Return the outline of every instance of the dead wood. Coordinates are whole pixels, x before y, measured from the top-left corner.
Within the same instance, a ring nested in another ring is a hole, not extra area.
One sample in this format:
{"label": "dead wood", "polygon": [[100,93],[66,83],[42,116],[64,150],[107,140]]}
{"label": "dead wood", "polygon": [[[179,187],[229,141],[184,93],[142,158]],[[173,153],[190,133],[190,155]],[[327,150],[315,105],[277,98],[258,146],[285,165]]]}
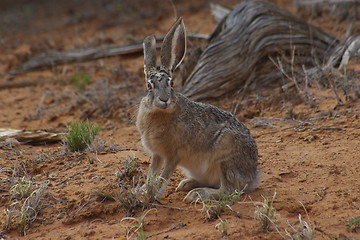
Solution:
{"label": "dead wood", "polygon": [[[42,54],[33,58],[19,66],[15,69],[9,72],[9,76],[6,78],[10,79],[19,74],[30,71],[42,68],[48,68],[53,67],[57,65],[79,62],[89,61],[109,57],[118,56],[122,56],[142,53],[143,49],[142,42],[139,43],[123,45],[107,46],[99,48],[85,49],[76,49],[71,51],[65,52],[51,51],[47,53]],[[209,35],[202,34],[192,33],[187,36],[193,38],[207,39]],[[157,38],[159,42],[163,40],[164,36]],[[160,48],[160,42],[157,47]]]}
{"label": "dead wood", "polygon": [[63,140],[65,133],[60,132],[56,131],[44,130],[26,130],[12,129],[8,129],[0,128],[0,141],[11,141],[11,139],[15,139],[20,142],[22,143],[26,143],[34,145],[48,144],[60,142]]}
{"label": "dead wood", "polygon": [[47,68],[62,64],[70,63],[87,61],[107,57],[137,53],[142,52],[142,43],[135,44],[116,46],[108,46],[100,48],[90,49],[79,49],[67,52],[61,52],[53,51],[43,54],[36,56],[18,67],[16,69],[9,72],[10,77],[29,71],[41,68]]}
{"label": "dead wood", "polygon": [[230,10],[220,5],[216,4],[210,3],[211,11],[214,18],[217,22],[220,22],[230,11]]}
{"label": "dead wood", "polygon": [[296,4],[307,5],[313,5],[322,3],[327,4],[336,4],[353,3],[358,3],[358,0],[293,0],[293,2],[296,6]]}
{"label": "dead wood", "polygon": [[[225,17],[221,21],[210,36],[209,41],[192,72],[183,83],[183,93],[194,100],[200,100],[216,98],[240,90],[244,92],[266,87],[282,85],[286,83],[284,73],[291,77],[304,75],[303,70],[316,67],[325,64],[339,42],[336,38],[330,35],[319,28],[310,24],[292,15],[287,11],[269,2],[258,0],[248,0],[239,4]],[[333,59],[332,65],[339,64],[339,60],[336,56],[341,55],[342,48]]]}
{"label": "dead wood", "polygon": [[360,19],[360,4],[359,0],[293,0],[293,5],[301,14],[309,16],[310,15],[315,18],[321,16],[325,14],[329,14],[333,17],[335,17],[340,20],[351,18]]}
{"label": "dead wood", "polygon": [[47,78],[43,79],[27,79],[15,81],[6,81],[2,83],[0,83],[0,90],[6,89],[21,88],[25,88],[25,87],[41,85],[50,83],[54,84],[55,83],[59,83],[64,84],[66,81],[64,79],[60,78]]}

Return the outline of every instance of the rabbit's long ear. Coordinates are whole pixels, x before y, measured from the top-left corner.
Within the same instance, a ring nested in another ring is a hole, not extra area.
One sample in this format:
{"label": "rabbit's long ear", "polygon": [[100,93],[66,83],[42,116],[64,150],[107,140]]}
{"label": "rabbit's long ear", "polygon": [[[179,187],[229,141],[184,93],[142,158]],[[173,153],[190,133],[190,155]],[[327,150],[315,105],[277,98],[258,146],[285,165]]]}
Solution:
{"label": "rabbit's long ear", "polygon": [[160,54],[161,54],[161,64],[162,68],[163,68],[171,73],[179,66],[184,58],[186,49],[186,34],[185,27],[181,16],[173,25],[169,31],[166,35],[163,41]]}
{"label": "rabbit's long ear", "polygon": [[150,70],[156,68],[156,39],[154,35],[149,35],[151,36],[146,37],[143,42],[144,58],[144,71],[146,76],[147,76]]}

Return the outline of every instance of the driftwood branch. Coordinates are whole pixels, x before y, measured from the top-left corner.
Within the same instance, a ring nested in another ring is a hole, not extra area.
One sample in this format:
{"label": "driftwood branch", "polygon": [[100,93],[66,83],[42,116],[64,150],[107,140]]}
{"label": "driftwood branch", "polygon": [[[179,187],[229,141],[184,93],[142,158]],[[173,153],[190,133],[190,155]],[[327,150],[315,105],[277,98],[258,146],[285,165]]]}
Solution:
{"label": "driftwood branch", "polygon": [[321,3],[330,4],[347,3],[357,3],[360,1],[358,0],[295,0],[294,2],[297,4],[308,5],[312,5]]}
{"label": "driftwood branch", "polygon": [[16,129],[0,128],[0,141],[5,141],[8,139],[15,139],[20,142],[22,143],[26,143],[35,145],[46,144],[61,142],[63,139],[65,135],[65,133],[57,132],[58,131],[38,130],[22,130]]}
{"label": "driftwood branch", "polygon": [[[141,41],[140,43],[135,43],[135,44],[108,46],[99,48],[87,49],[78,49],[67,52],[61,52],[53,51],[36,56],[23,64],[19,66],[15,69],[9,72],[9,79],[19,74],[41,68],[49,68],[57,65],[77,62],[81,62],[94,60],[108,57],[129,55],[142,53],[143,49]],[[187,37],[193,38],[208,39],[209,36],[205,34],[190,33]],[[157,38],[158,41],[162,41],[165,36],[162,36]],[[157,47],[160,47],[160,43],[159,43]]]}
{"label": "driftwood branch", "polygon": [[13,81],[7,81],[0,83],[0,90],[4,89],[23,88],[31,86],[43,85],[48,83],[52,83],[52,84],[56,83],[60,83],[62,84],[66,83],[66,80],[61,78],[49,78],[41,79],[35,78],[37,79],[28,79]]}
{"label": "driftwood branch", "polygon": [[41,68],[47,68],[55,66],[61,64],[79,62],[93,60],[101,58],[115,56],[120,55],[124,55],[138,53],[142,51],[142,44],[135,44],[116,46],[109,46],[101,48],[91,49],[81,49],[75,50],[68,52],[58,52],[54,51],[39,55],[33,58],[16,68],[16,69],[9,72],[10,76],[14,76],[25,72]]}
{"label": "driftwood branch", "polygon": [[[269,2],[257,0],[247,0],[236,6],[217,26],[210,37],[209,41],[192,72],[183,82],[183,93],[194,100],[200,100],[216,98],[240,90],[244,92],[256,89],[284,84],[286,80],[282,71],[278,69],[271,59],[281,63],[286,74],[293,76],[297,74],[304,74],[303,69],[315,68],[320,65],[327,63],[329,58],[339,44],[337,39],[324,31],[292,15],[288,11]],[[339,53],[332,58],[332,65],[339,64],[341,59],[337,58],[344,49],[338,49]]]}
{"label": "driftwood branch", "polygon": [[350,59],[351,58],[360,56],[360,36],[354,37],[351,36],[345,41],[341,44],[337,45],[333,52],[330,56],[327,63],[324,67],[324,69],[329,69],[331,68],[338,63],[339,63],[339,65],[338,69],[341,70],[345,70]]}
{"label": "driftwood branch", "polygon": [[230,10],[224,7],[217,4],[215,4],[211,3],[210,5],[212,14],[214,18],[217,22],[220,22],[230,11]]}
{"label": "driftwood branch", "polygon": [[354,18],[359,19],[360,4],[360,0],[293,0],[293,6],[298,9],[302,13],[307,15],[311,14],[312,18],[313,17],[323,16],[325,12],[325,14],[330,14],[334,17],[337,17],[340,21],[349,18]]}

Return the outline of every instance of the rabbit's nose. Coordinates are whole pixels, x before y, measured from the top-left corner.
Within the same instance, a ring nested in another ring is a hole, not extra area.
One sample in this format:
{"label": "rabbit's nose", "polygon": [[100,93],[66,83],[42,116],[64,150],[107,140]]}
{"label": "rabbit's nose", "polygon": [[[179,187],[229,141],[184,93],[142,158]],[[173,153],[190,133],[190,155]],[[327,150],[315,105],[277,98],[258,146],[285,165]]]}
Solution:
{"label": "rabbit's nose", "polygon": [[169,99],[170,98],[163,98],[159,97],[159,100],[162,102],[167,103]]}

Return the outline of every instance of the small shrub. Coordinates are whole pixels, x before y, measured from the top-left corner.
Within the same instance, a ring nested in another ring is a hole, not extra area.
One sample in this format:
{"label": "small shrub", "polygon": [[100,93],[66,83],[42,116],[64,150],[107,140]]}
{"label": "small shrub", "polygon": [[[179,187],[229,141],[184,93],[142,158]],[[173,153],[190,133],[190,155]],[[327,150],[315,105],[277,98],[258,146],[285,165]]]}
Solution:
{"label": "small shrub", "polygon": [[117,198],[123,208],[126,212],[128,216],[133,216],[136,212],[137,209],[141,208],[143,209],[149,207],[156,199],[156,193],[157,193],[162,180],[158,177],[151,178],[147,178],[145,184],[141,186],[141,179],[133,176],[131,181],[131,185],[123,184],[125,183],[120,182],[119,187],[120,185],[120,190],[117,194]]}
{"label": "small shrub", "polygon": [[21,199],[29,197],[32,192],[33,187],[33,183],[31,180],[27,180],[26,177],[23,177],[19,179],[18,178],[15,184],[10,188],[10,194],[11,198],[16,199]]}
{"label": "small shrub", "polygon": [[124,170],[120,172],[116,172],[115,174],[117,177],[120,185],[122,184],[121,181],[126,180],[128,181],[132,179],[134,175],[138,172],[138,164],[139,158],[138,158],[134,155],[129,155],[125,161],[124,164]]}
{"label": "small shrub", "polygon": [[90,75],[83,72],[79,72],[71,76],[71,84],[76,88],[81,91],[85,89],[87,85],[89,85],[91,82],[91,77]]}
{"label": "small shrub", "polygon": [[70,123],[68,127],[69,131],[67,135],[65,140],[68,147],[71,152],[79,151],[83,151],[84,150],[91,145],[95,137],[99,132],[100,128],[97,124],[93,123],[78,121],[79,122],[74,122]]}
{"label": "small shrub", "polygon": [[122,207],[126,212],[126,216],[131,216],[135,215],[137,209],[138,209],[145,206],[144,205],[141,200],[141,191],[139,190],[140,186],[136,187],[130,188],[124,188],[116,194],[117,199],[120,203]]}
{"label": "small shrub", "polygon": [[352,219],[347,223],[348,229],[350,232],[357,232],[358,229],[360,229],[360,217],[352,217],[354,218],[350,218]]}
{"label": "small shrub", "polygon": [[[116,195],[118,201],[120,202],[121,206],[125,211],[128,216],[133,216],[139,208],[145,208],[148,203],[146,199],[147,199],[144,193],[144,187],[142,187],[142,180],[145,176],[141,175],[142,172],[139,166],[139,160],[134,154],[130,154],[126,159],[123,164],[123,170],[115,172],[115,176],[117,177],[117,183],[120,188]],[[140,176],[137,174],[140,173]]]}

